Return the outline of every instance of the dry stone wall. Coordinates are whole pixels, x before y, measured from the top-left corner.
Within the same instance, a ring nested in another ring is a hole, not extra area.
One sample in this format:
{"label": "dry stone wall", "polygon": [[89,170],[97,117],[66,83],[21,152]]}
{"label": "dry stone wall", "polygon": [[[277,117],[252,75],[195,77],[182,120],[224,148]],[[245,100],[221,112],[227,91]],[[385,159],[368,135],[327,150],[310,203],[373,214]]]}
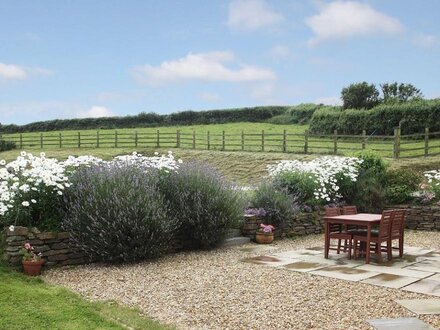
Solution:
{"label": "dry stone wall", "polygon": [[436,231],[440,231],[440,205],[395,205],[387,208],[393,209],[400,208],[407,209],[405,224],[406,228],[416,230]]}
{"label": "dry stone wall", "polygon": [[70,243],[69,233],[65,232],[40,232],[37,228],[15,227],[13,232],[6,228],[1,235],[1,242],[3,253],[3,259],[9,263],[15,265],[21,264],[22,256],[20,252],[26,242],[28,242],[33,246],[36,253],[42,252],[42,258],[46,260],[44,267],[60,266],[69,265],[82,264],[86,262],[85,254],[73,248]]}

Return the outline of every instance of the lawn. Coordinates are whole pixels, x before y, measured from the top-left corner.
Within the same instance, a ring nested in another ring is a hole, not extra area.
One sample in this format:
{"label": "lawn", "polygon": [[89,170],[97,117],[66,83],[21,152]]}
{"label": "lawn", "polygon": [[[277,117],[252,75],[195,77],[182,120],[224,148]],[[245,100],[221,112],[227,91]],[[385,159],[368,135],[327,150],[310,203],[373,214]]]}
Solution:
{"label": "lawn", "polygon": [[153,330],[168,329],[158,323],[140,315],[138,310],[122,307],[115,303],[106,303],[90,302],[67,290],[56,286],[46,284],[39,278],[27,277],[0,264],[0,329],[12,330],[17,329],[61,329],[65,330],[114,329],[149,329]]}

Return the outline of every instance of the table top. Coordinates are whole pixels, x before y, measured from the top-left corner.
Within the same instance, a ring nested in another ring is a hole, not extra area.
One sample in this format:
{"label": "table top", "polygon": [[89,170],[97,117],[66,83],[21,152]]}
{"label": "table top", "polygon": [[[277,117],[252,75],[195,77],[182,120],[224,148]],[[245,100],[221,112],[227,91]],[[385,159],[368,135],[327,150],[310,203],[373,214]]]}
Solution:
{"label": "table top", "polygon": [[327,221],[333,222],[334,221],[349,221],[368,222],[377,222],[381,220],[382,215],[380,214],[360,213],[356,214],[350,215],[343,215],[328,217],[329,216],[324,216],[324,220]]}

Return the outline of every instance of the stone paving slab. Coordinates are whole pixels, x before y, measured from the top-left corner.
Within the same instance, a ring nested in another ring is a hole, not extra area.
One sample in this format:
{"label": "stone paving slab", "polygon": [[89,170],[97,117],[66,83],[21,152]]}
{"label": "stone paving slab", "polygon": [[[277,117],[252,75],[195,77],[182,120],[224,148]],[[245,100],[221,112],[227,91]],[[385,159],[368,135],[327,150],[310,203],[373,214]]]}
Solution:
{"label": "stone paving slab", "polygon": [[419,281],[409,285],[402,289],[408,291],[412,292],[428,294],[438,296],[440,297],[440,281],[433,280],[429,278],[425,279],[423,279]]}
{"label": "stone paving slab", "polygon": [[261,252],[265,252],[274,250],[278,249],[276,247],[268,245],[259,244],[257,245],[248,246],[240,248],[240,251],[249,252],[256,252],[260,253]]}
{"label": "stone paving slab", "polygon": [[422,271],[433,272],[440,272],[440,261],[432,260],[422,260],[424,261],[420,261],[410,266],[408,266],[409,269]]}
{"label": "stone paving slab", "polygon": [[[365,283],[385,287],[390,288],[394,288],[398,289],[413,283],[420,280],[419,278],[404,276],[393,274],[387,274],[381,273],[377,275],[366,279],[360,282]],[[359,267],[355,268],[359,270]]]}
{"label": "stone paving slab", "polygon": [[342,280],[355,281],[359,281],[378,275],[379,273],[366,270],[361,270],[354,267],[356,266],[348,266],[346,265],[342,266],[336,265],[338,266],[331,266],[314,271],[308,272],[311,274],[340,279]]}
{"label": "stone paving slab", "polygon": [[368,264],[364,264],[356,268],[361,269],[373,271],[386,274],[390,274],[403,276],[416,278],[417,279],[422,279],[433,275],[436,274],[432,272],[428,272],[417,270],[413,270],[409,268],[402,268],[395,266],[390,267],[386,267],[378,265]]}
{"label": "stone paving slab", "polygon": [[396,319],[377,319],[367,320],[368,323],[378,330],[435,330],[434,328],[422,321],[416,318],[398,318]]}
{"label": "stone paving slab", "polygon": [[404,300],[396,300],[397,303],[401,305],[405,308],[414,313],[420,315],[425,315],[440,314],[440,299],[408,299]]}
{"label": "stone paving slab", "polygon": [[[254,257],[242,260],[242,261],[251,263],[260,264],[272,267],[276,267],[288,264],[294,262],[295,260],[291,259],[282,258],[271,256],[256,256],[258,257]],[[297,261],[302,261],[300,260],[296,260]]]}
{"label": "stone paving slab", "polygon": [[308,272],[319,269],[329,267],[329,264],[325,264],[317,262],[309,261],[298,261],[296,262],[285,265],[284,265],[280,268],[282,268],[295,271],[298,272]]}

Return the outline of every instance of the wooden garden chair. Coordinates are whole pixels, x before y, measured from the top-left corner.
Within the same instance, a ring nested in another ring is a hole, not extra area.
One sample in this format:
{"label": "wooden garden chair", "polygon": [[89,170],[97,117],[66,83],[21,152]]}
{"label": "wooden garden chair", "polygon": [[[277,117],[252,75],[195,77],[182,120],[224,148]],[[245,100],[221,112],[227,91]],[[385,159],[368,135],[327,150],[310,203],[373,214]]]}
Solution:
{"label": "wooden garden chair", "polygon": [[[343,249],[344,253],[348,250],[348,258],[351,259],[352,243],[352,234],[345,231],[343,231],[342,225],[338,224],[334,224],[330,223],[329,226],[329,236],[330,240],[333,239],[338,240],[337,247],[333,247],[329,245],[328,250],[336,250],[339,255],[341,250],[341,245],[342,240],[346,240],[344,241],[349,243],[348,244],[344,244]],[[339,208],[325,208],[325,213],[326,217],[338,216],[342,214]]]}

